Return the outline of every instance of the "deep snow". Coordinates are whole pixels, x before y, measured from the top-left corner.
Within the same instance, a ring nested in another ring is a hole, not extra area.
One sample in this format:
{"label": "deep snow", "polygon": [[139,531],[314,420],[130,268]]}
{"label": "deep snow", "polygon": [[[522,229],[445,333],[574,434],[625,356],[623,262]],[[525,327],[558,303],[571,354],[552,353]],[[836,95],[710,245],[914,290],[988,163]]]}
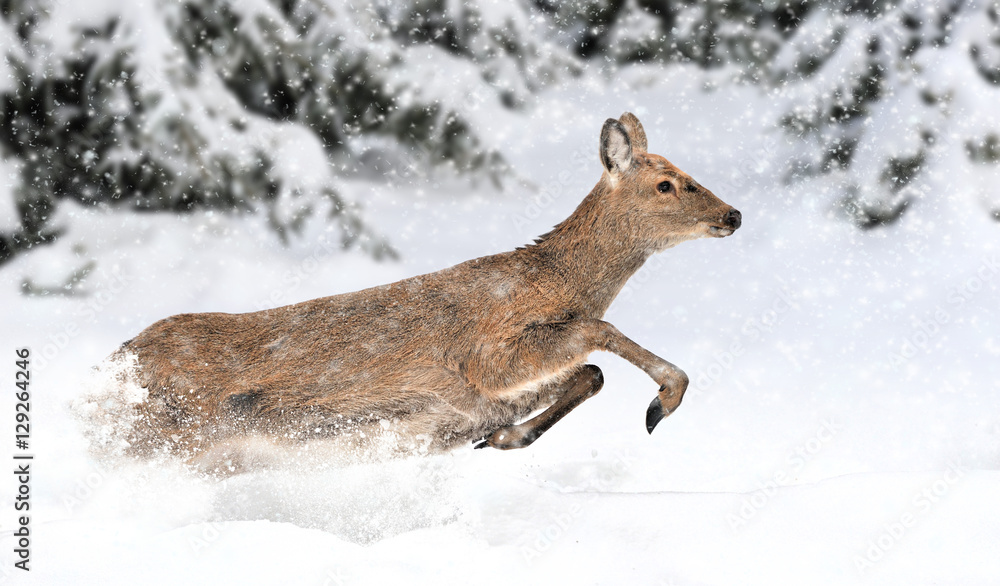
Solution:
{"label": "deep snow", "polygon": [[[963,177],[928,177],[925,194],[895,227],[861,232],[834,214],[832,178],[784,186],[782,169],[767,164],[796,151],[796,144],[773,128],[775,101],[750,89],[704,92],[700,76],[635,69],[609,88],[588,79],[549,95],[527,114],[482,111],[480,133],[494,137],[524,179],[503,194],[433,175],[385,184],[359,178],[342,183],[404,255],[399,263],[376,263],[357,253],[330,253],[318,244],[324,229],[315,222],[286,248],[256,220],[202,212],[183,217],[113,213],[64,205],[59,214],[70,230],[59,242],[21,257],[0,271],[5,389],[13,382],[14,347],[33,348],[33,385],[32,572],[13,570],[13,476],[0,476],[0,578],[31,584],[237,583],[244,584],[522,583],[647,584],[995,584],[1000,582],[1000,414],[1000,329],[998,228],[960,187]],[[319,466],[290,454],[283,465],[223,480],[198,477],[175,463],[96,462],[68,408],[88,384],[89,370],[123,341],[160,317],[191,311],[248,311],[384,283],[524,244],[567,216],[598,179],[597,137],[604,118],[635,111],[646,127],[651,151],[664,155],[743,213],[744,225],[732,238],[687,242],[652,259],[613,306],[607,318],[632,339],[683,368],[693,381],[683,406],[648,436],[642,421],[656,384],[614,355],[592,355],[607,379],[604,389],[526,450],[507,452],[461,449],[446,455],[351,466]],[[75,295],[22,296],[22,281],[53,287],[91,260],[97,261]],[[3,392],[0,437],[13,438],[12,392]]]}

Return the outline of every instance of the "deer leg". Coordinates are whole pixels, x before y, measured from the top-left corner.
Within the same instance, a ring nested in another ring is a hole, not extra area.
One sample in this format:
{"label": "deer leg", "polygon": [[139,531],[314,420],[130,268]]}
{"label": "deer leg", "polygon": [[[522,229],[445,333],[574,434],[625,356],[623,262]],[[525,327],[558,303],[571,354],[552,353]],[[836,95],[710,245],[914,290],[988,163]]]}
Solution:
{"label": "deer leg", "polygon": [[597,350],[607,351],[618,355],[644,371],[660,386],[657,396],[647,409],[646,422],[647,431],[651,433],[660,420],[669,415],[678,407],[689,384],[689,377],[679,368],[642,347],[624,335],[610,323],[597,319],[585,318],[537,325],[522,341],[519,359],[544,370],[553,371],[565,366],[567,360],[582,362],[590,352]]}
{"label": "deer leg", "polygon": [[660,385],[657,395],[648,406],[645,420],[647,432],[651,434],[659,422],[678,408],[689,383],[689,378],[680,368],[650,352],[622,334],[615,328],[606,322],[600,322],[608,325],[609,331],[605,332],[605,343],[602,349],[615,353],[629,361],[643,370]]}
{"label": "deer leg", "polygon": [[542,412],[531,419],[519,424],[500,428],[474,447],[478,449],[489,446],[500,449],[510,449],[526,447],[587,399],[595,395],[603,385],[603,374],[597,366],[587,364],[561,385],[563,392],[555,402]]}
{"label": "deer leg", "polygon": [[647,432],[651,434],[658,423],[677,409],[689,384],[689,377],[679,368],[642,347],[624,335],[609,323],[601,320],[579,320],[584,328],[591,330],[596,348],[614,353],[624,358],[644,371],[660,385],[658,393],[647,409],[646,418]]}

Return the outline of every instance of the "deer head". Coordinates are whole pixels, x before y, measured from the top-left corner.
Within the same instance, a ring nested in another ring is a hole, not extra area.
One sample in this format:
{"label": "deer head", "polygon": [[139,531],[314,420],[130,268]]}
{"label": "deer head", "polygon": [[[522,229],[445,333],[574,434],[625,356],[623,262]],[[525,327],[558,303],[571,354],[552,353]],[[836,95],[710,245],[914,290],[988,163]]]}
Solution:
{"label": "deer head", "polygon": [[646,134],[639,120],[632,113],[624,113],[619,120],[609,119],[603,125],[600,141],[600,156],[605,172],[602,179],[606,184],[605,196],[640,240],[656,251],[665,249],[684,241],[704,237],[723,237],[731,235],[741,224],[741,213],[721,200],[662,156],[648,153]]}

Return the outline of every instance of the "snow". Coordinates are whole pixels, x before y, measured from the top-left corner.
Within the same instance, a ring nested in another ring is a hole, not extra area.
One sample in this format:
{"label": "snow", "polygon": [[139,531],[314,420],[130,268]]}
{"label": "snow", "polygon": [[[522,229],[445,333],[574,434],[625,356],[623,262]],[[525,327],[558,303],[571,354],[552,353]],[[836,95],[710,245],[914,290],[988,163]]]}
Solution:
{"label": "snow", "polygon": [[14,194],[20,173],[20,166],[13,160],[0,160],[0,231],[8,233],[18,228],[20,224],[20,218],[15,201]]}
{"label": "snow", "polygon": [[[702,74],[635,68],[607,86],[588,76],[547,94],[524,114],[491,115],[492,104],[477,113],[478,133],[494,138],[519,174],[535,188],[515,183],[505,194],[448,180],[407,175],[388,184],[350,177],[337,184],[403,253],[401,262],[380,262],[322,244],[332,232],[314,221],[285,246],[265,228],[266,218],[200,212],[182,216],[131,214],[61,205],[56,223],[68,231],[57,243],[20,256],[0,270],[5,381],[13,381],[13,348],[33,349],[32,386],[31,573],[13,569],[13,474],[0,477],[0,579],[19,584],[442,584],[575,583],[598,584],[995,584],[1000,578],[1000,416],[1000,317],[997,225],[959,188],[964,176],[928,176],[929,192],[892,227],[861,232],[831,212],[832,177],[785,185],[770,161],[786,159],[800,147],[771,126],[778,117],[777,101],[748,87],[706,92]],[[647,436],[643,415],[657,385],[617,356],[594,354],[606,387],[524,451],[462,450],[443,455],[350,465],[325,460],[323,452],[281,454],[273,466],[225,479],[204,478],[176,463],[94,458],[69,407],[100,374],[90,371],[120,344],[160,317],[182,312],[254,310],[384,283],[527,243],[569,214],[600,176],[596,141],[604,118],[637,112],[649,136],[650,150],[664,155],[743,213],[743,226],[732,238],[687,242],[654,258],[634,277],[607,316],[623,333],[684,369],[693,382],[681,408]],[[24,296],[21,282],[55,285],[93,258],[97,263],[73,295]],[[12,392],[0,394],[0,438],[13,436]]]}

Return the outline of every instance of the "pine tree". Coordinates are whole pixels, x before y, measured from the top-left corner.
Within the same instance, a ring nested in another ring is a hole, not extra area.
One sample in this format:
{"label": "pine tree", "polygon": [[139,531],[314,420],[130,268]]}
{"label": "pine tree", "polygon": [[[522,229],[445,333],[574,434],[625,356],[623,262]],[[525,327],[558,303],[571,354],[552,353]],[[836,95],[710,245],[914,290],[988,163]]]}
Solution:
{"label": "pine tree", "polygon": [[[355,202],[346,199],[337,188],[339,175],[353,171],[354,162],[372,140],[390,145],[411,168],[442,167],[499,182],[508,169],[497,148],[474,133],[468,117],[490,100],[516,109],[533,92],[573,70],[575,60],[540,38],[520,4],[509,7],[429,0],[349,6],[318,0],[192,0],[148,5],[115,13],[95,12],[86,25],[64,22],[65,4],[40,0],[3,0],[0,9],[12,79],[0,89],[0,151],[21,162],[21,183],[16,192],[20,229],[0,236],[0,264],[20,251],[56,238],[61,228],[52,225],[53,212],[62,199],[143,210],[182,212],[197,208],[265,211],[281,237],[287,239],[308,217],[322,215],[339,227],[344,247],[359,246],[378,257],[392,252],[365,224]],[[321,181],[305,181],[281,162],[281,148],[291,140],[301,145],[303,134],[331,164]],[[444,60],[449,79],[440,79]]]}
{"label": "pine tree", "polygon": [[[341,175],[356,172],[357,162],[385,156],[412,170],[434,168],[500,182],[508,171],[499,146],[473,130],[480,106],[517,108],[530,104],[533,95],[596,61],[607,74],[628,63],[689,64],[733,73],[734,82],[759,84],[786,103],[780,125],[804,142],[789,168],[788,179],[832,178],[839,207],[862,228],[892,223],[915,201],[928,198],[925,179],[934,170],[962,171],[975,182],[990,213],[1000,216],[992,180],[1000,155],[1000,121],[990,117],[1000,81],[1000,10],[997,2],[900,2],[896,0],[769,0],[582,0],[566,3],[537,0],[518,2],[415,0],[341,4],[322,0],[185,0],[117,11],[95,10],[86,23],[72,23],[63,15],[68,4],[52,0],[0,0],[0,30],[6,50],[6,83],[0,87],[0,153],[18,161],[22,180],[15,194],[20,228],[0,237],[0,262],[60,234],[52,216],[61,200],[177,213],[197,208],[264,212],[282,239],[289,239],[309,218],[323,217],[339,229],[344,247],[359,246],[378,256],[391,251],[368,227],[357,205],[338,190]],[[294,141],[330,163],[308,180],[289,167],[282,147]]]}
{"label": "pine tree", "polygon": [[551,20],[563,42],[572,47],[581,58],[611,58],[615,64],[636,63],[691,63],[709,69],[736,63],[749,79],[756,79],[762,67],[777,53],[785,39],[792,35],[803,17],[813,6],[806,1],[758,2],[746,0],[580,0],[566,3],[535,0],[535,7]]}
{"label": "pine tree", "polygon": [[804,139],[811,149],[794,162],[789,177],[793,180],[822,175],[834,176],[842,186],[838,206],[862,229],[893,223],[915,202],[933,200],[931,204],[964,205],[962,201],[947,201],[957,194],[929,194],[925,178],[933,171],[977,176],[980,167],[996,167],[995,146],[999,121],[981,117],[1000,100],[1000,33],[997,4],[874,1],[830,3],[811,11],[807,22],[781,51],[771,72],[790,105],[782,123],[788,131]]}

